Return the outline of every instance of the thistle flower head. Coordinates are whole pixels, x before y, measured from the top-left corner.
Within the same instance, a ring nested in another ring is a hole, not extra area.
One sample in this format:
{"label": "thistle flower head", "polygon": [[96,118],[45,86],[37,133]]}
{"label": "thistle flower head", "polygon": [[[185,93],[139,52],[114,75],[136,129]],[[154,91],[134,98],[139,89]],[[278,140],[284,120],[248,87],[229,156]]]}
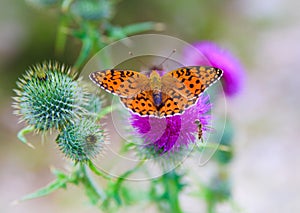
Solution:
{"label": "thistle flower head", "polygon": [[[227,96],[232,96],[238,93],[242,89],[244,81],[245,76],[245,72],[242,66],[236,57],[235,57],[229,52],[221,48],[216,44],[212,42],[208,41],[203,41],[199,42],[193,43],[193,47],[197,49],[200,53],[196,53],[190,48],[185,49],[185,59],[187,64],[191,65],[195,65],[212,66],[217,67],[223,70],[224,72],[222,80],[224,91]],[[202,53],[202,58],[201,56]]]}
{"label": "thistle flower head", "polygon": [[77,162],[85,162],[88,160],[92,159],[102,151],[105,143],[104,140],[104,132],[101,128],[96,122],[91,119],[85,118],[76,121],[74,124],[69,123],[64,129],[62,129],[56,140],[60,150],[63,152],[66,157]]}
{"label": "thistle flower head", "polygon": [[200,121],[203,127],[204,132],[208,131],[207,126],[210,122],[211,117],[208,113],[211,108],[211,104],[207,101],[209,101],[208,96],[201,96],[196,104],[185,111],[183,114],[165,118],[145,117],[141,117],[132,113],[130,120],[131,125],[135,128],[136,134],[144,140],[143,146],[147,149],[151,150],[155,149],[156,152],[160,154],[175,152],[183,148],[196,141],[196,136],[198,131],[198,127],[195,122],[196,120]]}
{"label": "thistle flower head", "polygon": [[21,120],[34,127],[36,131],[46,131],[53,128],[58,129],[63,128],[67,123],[72,122],[74,118],[79,117],[83,110],[82,106],[85,102],[85,93],[83,88],[79,85],[79,81],[75,80],[76,74],[71,72],[71,70],[63,65],[60,65],[56,63],[46,62],[48,63],[39,64],[32,68],[28,69],[25,75],[17,81],[18,89],[15,91],[17,95],[14,99],[13,107],[16,108],[15,114],[21,115]]}

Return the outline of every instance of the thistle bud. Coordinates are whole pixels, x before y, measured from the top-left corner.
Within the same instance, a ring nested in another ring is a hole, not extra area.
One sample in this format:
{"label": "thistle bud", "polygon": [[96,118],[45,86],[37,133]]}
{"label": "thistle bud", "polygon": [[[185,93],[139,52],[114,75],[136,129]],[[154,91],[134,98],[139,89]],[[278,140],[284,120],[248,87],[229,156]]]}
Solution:
{"label": "thistle bud", "polygon": [[87,0],[83,1],[79,0],[77,0],[72,3],[71,7],[71,11],[74,15],[83,19],[90,20],[97,20],[110,18],[112,14],[112,4],[110,1],[106,0]]}
{"label": "thistle bud", "polygon": [[64,128],[68,123],[72,123],[74,119],[80,117],[82,112],[86,110],[82,107],[86,102],[86,94],[84,90],[80,85],[80,80],[75,80],[76,74],[71,72],[71,69],[57,63],[46,62],[28,69],[25,75],[17,81],[18,89],[15,91],[17,95],[14,99],[13,107],[16,109],[14,113],[21,116],[21,121],[25,121],[29,127],[33,125],[35,132],[51,130],[52,128],[57,129]]}
{"label": "thistle bud", "polygon": [[96,122],[91,119],[84,118],[81,120],[79,120],[73,124],[69,124],[61,131],[56,140],[60,150],[63,152],[66,157],[76,162],[85,162],[92,159],[98,155],[103,149],[105,143],[104,138],[104,131]]}

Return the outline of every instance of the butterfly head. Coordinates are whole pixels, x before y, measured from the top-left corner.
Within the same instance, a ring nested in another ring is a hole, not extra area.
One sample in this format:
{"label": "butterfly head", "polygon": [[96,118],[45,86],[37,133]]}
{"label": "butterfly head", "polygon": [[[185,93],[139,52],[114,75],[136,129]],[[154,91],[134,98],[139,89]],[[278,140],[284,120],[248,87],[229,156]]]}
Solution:
{"label": "butterfly head", "polygon": [[197,119],[197,121],[196,119],[194,123],[199,126],[202,125],[200,121],[200,120]]}
{"label": "butterfly head", "polygon": [[162,73],[163,71],[163,67],[161,66],[157,66],[155,65],[150,68],[152,72],[153,71],[157,71],[158,73]]}
{"label": "butterfly head", "polygon": [[161,78],[158,72],[154,70],[153,69],[150,75],[150,86],[151,90],[161,90]]}

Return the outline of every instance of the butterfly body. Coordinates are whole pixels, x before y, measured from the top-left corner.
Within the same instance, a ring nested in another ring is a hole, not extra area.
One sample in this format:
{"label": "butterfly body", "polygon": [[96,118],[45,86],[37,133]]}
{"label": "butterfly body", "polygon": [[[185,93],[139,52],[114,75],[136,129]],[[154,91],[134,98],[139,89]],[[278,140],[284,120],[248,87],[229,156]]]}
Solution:
{"label": "butterfly body", "polygon": [[161,90],[162,86],[161,82],[161,78],[157,71],[156,70],[152,70],[149,81],[150,87],[150,91],[152,91],[153,100],[156,107],[159,107],[161,105],[162,101],[162,94]]}
{"label": "butterfly body", "polygon": [[94,72],[90,74],[90,79],[96,84],[107,91],[115,95],[119,96],[121,101],[125,107],[134,113],[143,116],[152,116],[160,118],[174,116],[182,113],[197,102],[198,98],[205,90],[222,76],[223,72],[221,69],[203,66],[195,66],[191,67],[184,67],[168,72],[162,76],[155,70],[151,71],[149,79],[147,76],[135,71],[129,70],[117,70],[113,69]]}
{"label": "butterfly body", "polygon": [[156,107],[159,107],[161,105],[162,101],[162,95],[161,91],[157,90],[153,90],[152,94],[153,92],[153,100]]}

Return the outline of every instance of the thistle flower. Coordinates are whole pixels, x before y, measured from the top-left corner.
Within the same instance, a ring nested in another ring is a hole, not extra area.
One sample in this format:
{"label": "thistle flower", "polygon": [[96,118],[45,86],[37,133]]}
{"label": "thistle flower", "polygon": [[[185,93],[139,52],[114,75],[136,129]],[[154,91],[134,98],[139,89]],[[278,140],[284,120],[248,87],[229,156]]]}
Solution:
{"label": "thistle flower", "polygon": [[73,124],[69,123],[64,129],[62,129],[56,140],[60,150],[63,152],[66,157],[77,162],[85,162],[95,157],[103,150],[105,142],[104,139],[104,132],[101,128],[96,122],[91,119],[85,118],[80,119],[82,120],[78,120]]}
{"label": "thistle flower", "polygon": [[[244,70],[238,59],[233,56],[230,52],[220,48],[217,44],[209,41],[202,41],[193,44],[193,47],[200,51],[196,54],[194,49],[193,51],[190,47],[185,50],[185,60],[187,64],[192,65],[197,65],[212,66],[217,67],[223,70],[224,72],[223,76],[221,80],[223,84],[224,91],[227,96],[233,96],[239,92],[242,88],[244,82],[245,74]],[[200,55],[199,52],[204,56]]]}
{"label": "thistle flower", "polygon": [[208,126],[210,123],[211,117],[208,113],[211,109],[211,105],[208,96],[201,96],[196,104],[185,111],[183,114],[165,118],[145,117],[141,117],[132,113],[130,120],[131,125],[133,126],[135,130],[137,135],[143,139],[144,143],[143,145],[145,149],[153,150],[153,147],[157,153],[160,154],[175,152],[179,150],[184,147],[188,147],[188,145],[195,142],[197,138],[198,126],[195,121],[201,122],[203,134],[208,130]]}
{"label": "thistle flower", "polygon": [[85,93],[83,89],[79,84],[79,81],[75,80],[76,74],[71,72],[71,69],[56,63],[45,62],[27,70],[26,74],[17,82],[18,90],[15,91],[17,95],[14,99],[13,107],[17,109],[14,113],[21,116],[21,121],[25,121],[29,126],[33,126],[36,131],[46,131],[53,128],[58,129],[62,128],[72,121],[77,117],[79,117],[84,110],[81,106],[85,104]]}

